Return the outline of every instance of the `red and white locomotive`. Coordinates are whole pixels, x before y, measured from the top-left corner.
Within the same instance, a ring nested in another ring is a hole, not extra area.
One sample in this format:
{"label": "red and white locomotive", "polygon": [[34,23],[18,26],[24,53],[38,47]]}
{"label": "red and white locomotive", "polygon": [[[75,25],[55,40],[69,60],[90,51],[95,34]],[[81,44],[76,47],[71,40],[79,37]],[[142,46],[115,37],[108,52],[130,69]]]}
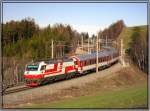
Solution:
{"label": "red and white locomotive", "polygon": [[[47,82],[51,82],[57,80],[69,78],[73,77],[79,74],[84,74],[89,71],[95,71],[96,67],[96,52],[94,52],[94,53],[82,55],[71,56],[71,57],[67,59],[54,61],[54,60],[34,62],[27,65],[24,73],[24,77],[28,86],[37,86],[43,84]],[[98,67],[101,68],[109,66],[114,63],[118,61],[119,57],[119,51],[113,48],[107,48],[107,49],[102,51],[98,53],[98,63],[99,61]]]}

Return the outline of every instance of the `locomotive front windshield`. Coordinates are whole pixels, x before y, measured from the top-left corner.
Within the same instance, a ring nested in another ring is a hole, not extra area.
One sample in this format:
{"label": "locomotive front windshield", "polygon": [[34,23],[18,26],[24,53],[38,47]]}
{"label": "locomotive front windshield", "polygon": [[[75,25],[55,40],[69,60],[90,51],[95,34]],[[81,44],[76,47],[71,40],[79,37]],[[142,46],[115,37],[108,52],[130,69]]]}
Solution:
{"label": "locomotive front windshield", "polygon": [[29,65],[26,67],[26,71],[37,71],[38,69],[38,65]]}

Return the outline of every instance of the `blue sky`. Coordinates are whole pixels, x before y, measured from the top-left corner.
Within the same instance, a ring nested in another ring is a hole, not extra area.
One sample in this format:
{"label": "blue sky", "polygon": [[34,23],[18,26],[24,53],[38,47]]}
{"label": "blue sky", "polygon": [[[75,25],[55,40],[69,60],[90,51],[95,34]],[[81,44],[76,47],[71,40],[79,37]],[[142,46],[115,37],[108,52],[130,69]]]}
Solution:
{"label": "blue sky", "polygon": [[35,19],[35,21],[40,27],[44,27],[50,24],[52,25],[56,23],[70,24],[73,28],[80,32],[84,31],[85,32],[89,32],[90,35],[95,34],[101,29],[102,30],[118,20],[122,19],[128,27],[129,26],[146,25],[147,23],[147,4],[145,3],[4,3],[3,6],[3,21],[4,23],[11,20],[20,20],[26,17],[30,17]]}

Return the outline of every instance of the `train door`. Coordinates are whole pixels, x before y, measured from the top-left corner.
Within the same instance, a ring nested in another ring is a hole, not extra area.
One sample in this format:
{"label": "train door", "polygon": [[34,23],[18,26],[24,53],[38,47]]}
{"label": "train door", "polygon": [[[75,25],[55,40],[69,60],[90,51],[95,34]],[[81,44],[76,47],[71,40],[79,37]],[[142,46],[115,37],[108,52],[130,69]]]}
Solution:
{"label": "train door", "polygon": [[45,73],[46,67],[46,65],[42,65],[40,69],[41,73]]}

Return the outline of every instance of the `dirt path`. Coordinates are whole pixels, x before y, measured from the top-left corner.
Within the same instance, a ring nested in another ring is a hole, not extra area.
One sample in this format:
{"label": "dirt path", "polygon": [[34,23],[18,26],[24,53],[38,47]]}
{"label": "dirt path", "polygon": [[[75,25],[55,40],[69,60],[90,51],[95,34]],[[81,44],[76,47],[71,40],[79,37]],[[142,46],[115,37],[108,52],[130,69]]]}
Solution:
{"label": "dirt path", "polygon": [[47,97],[47,95],[51,95],[61,91],[61,90],[66,89],[72,87],[82,87],[86,85],[88,83],[92,83],[92,82],[97,80],[98,79],[106,76],[110,76],[116,72],[122,69],[123,68],[120,63],[118,63],[106,69],[99,72],[98,74],[94,73],[90,74],[80,77],[75,78],[68,80],[58,82],[47,85],[40,87],[35,88],[33,89],[27,90],[20,92],[14,93],[7,95],[3,96],[4,107],[8,107],[15,106],[19,105],[19,104],[30,103],[34,102],[34,100],[39,98],[43,98],[43,99]]}

